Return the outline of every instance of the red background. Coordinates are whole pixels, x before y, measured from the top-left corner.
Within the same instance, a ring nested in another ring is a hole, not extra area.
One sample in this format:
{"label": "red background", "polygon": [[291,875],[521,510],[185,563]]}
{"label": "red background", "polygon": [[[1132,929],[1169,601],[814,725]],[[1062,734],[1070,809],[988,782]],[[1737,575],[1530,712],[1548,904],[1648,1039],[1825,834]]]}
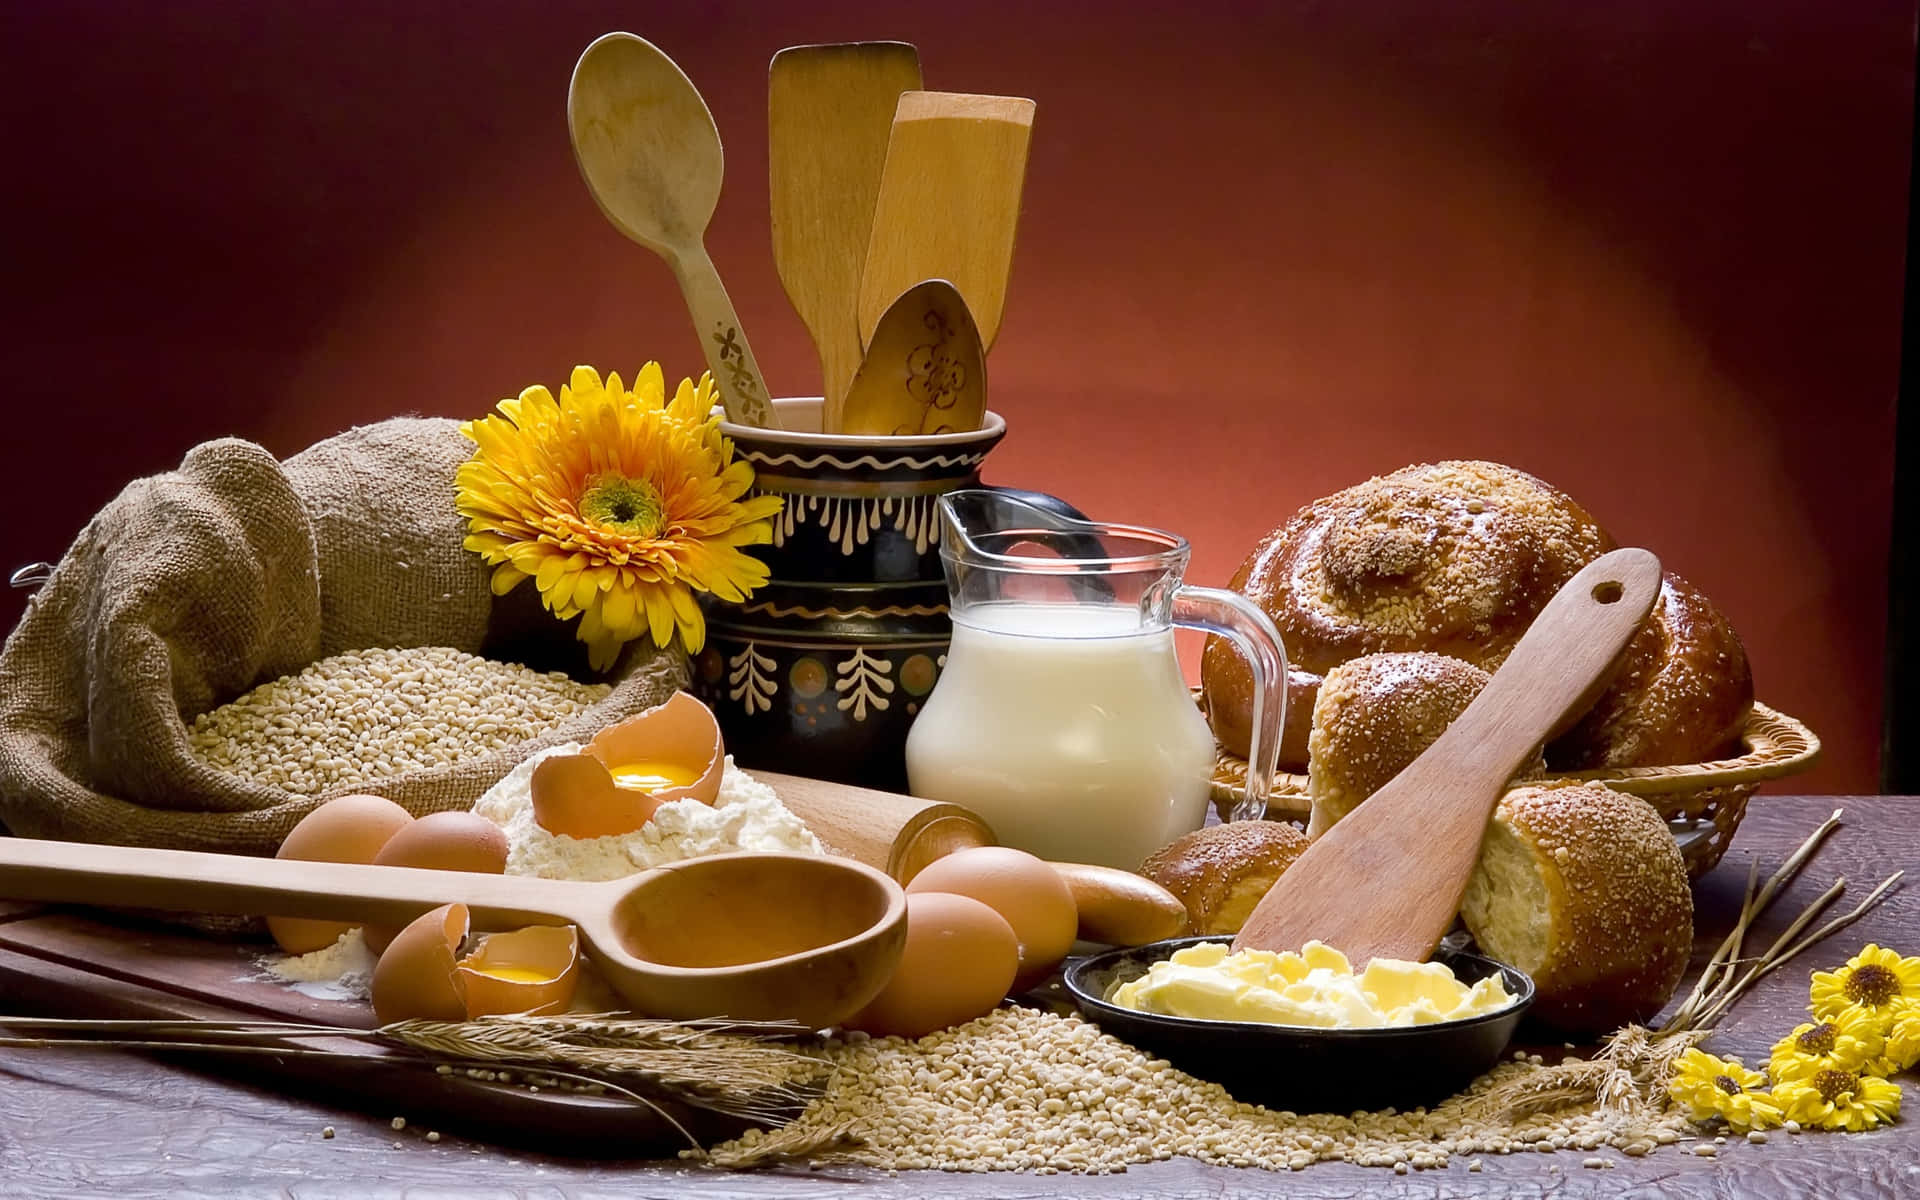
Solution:
{"label": "red background", "polygon": [[[1411,461],[1475,455],[1522,465],[1574,493],[1625,542],[1646,544],[1719,601],[1748,641],[1762,698],[1814,724],[1830,752],[1794,790],[1872,791],[1876,783],[1894,419],[1914,62],[1915,6],[1893,0],[1710,0],[1124,4],[451,3],[68,0],[4,13],[8,280],[0,365],[10,389],[7,466],[0,477],[0,566],[53,557],[129,477],[171,467],[194,442],[232,432],[286,454],[350,424],[408,411],[471,416],[533,381],[557,385],[576,361],[629,373],[647,357],[692,375],[702,363],[667,268],[603,223],[570,161],[563,102],[573,60],[597,33],[628,27],[672,53],[707,96],[727,146],[729,175],[709,243],[775,391],[816,391],[813,353],[773,271],[766,205],[765,63],[785,44],[879,37],[916,41],[931,88],[1029,95],[1039,102],[1025,211],[1003,333],[990,364],[994,404],[1012,424],[988,478],[1059,492],[1097,516],[1175,528],[1194,541],[1193,581],[1222,584],[1259,534],[1311,498]],[[0,598],[0,627],[18,617],[19,593]]]}

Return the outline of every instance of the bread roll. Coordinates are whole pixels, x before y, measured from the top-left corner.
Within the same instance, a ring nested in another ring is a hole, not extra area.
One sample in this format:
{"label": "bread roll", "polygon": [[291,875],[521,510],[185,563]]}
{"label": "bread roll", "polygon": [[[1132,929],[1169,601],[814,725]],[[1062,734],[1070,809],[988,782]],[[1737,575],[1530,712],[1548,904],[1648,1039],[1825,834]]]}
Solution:
{"label": "bread roll", "polygon": [[1228,935],[1236,933],[1272,885],[1306,848],[1309,841],[1294,825],[1257,819],[1211,826],[1186,834],[1149,856],[1140,873],[1169,891],[1185,905],[1191,934]]}
{"label": "bread roll", "polygon": [[[1574,500],[1530,474],[1494,463],[1459,461],[1407,467],[1312,503],[1260,543],[1231,582],[1272,617],[1290,655],[1289,713],[1281,763],[1293,771],[1305,765],[1313,695],[1327,671],[1360,655],[1391,651],[1433,651],[1491,670],[1497,667],[1550,597],[1587,562],[1615,546],[1612,539]],[[1227,643],[1214,637],[1205,650],[1202,675],[1208,711],[1216,736],[1227,749],[1244,757],[1248,750],[1251,692],[1249,672]]]}
{"label": "bread roll", "polygon": [[1557,771],[1697,763],[1739,753],[1738,735],[1752,706],[1754,691],[1750,665],[1740,639],[1721,611],[1687,581],[1668,571],[1650,618],[1631,642],[1609,687],[1576,725],[1548,748],[1547,759]]}
{"label": "bread roll", "polygon": [[1669,999],[1685,972],[1693,942],[1693,903],[1681,854],[1662,817],[1644,801],[1595,784],[1516,787],[1501,800],[1463,899],[1461,915],[1483,952],[1531,974],[1538,989],[1532,1017],[1568,1033],[1597,1034],[1651,1018]]}
{"label": "bread roll", "polygon": [[[1487,672],[1458,659],[1430,652],[1368,654],[1337,666],[1327,673],[1314,705],[1309,745],[1308,788],[1312,808],[1306,836],[1314,840],[1413,762],[1466,710],[1492,677]],[[1544,768],[1538,754],[1518,774],[1522,777],[1539,774]]]}

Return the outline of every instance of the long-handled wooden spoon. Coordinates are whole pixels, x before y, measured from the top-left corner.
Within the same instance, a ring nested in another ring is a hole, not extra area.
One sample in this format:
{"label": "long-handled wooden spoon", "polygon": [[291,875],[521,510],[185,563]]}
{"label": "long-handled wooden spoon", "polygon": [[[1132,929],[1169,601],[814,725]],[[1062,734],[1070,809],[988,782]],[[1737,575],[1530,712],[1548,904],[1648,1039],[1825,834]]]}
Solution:
{"label": "long-handled wooden spoon", "polygon": [[1298,950],[1307,940],[1320,940],[1346,953],[1356,967],[1375,957],[1425,961],[1455,918],[1492,812],[1507,782],[1536,748],[1595,697],[1658,595],[1662,568],[1646,550],[1627,548],[1607,553],[1580,571],[1551,599],[1477,698],[1421,756],[1313,843],[1268,891],[1232,943],[1234,949]]}
{"label": "long-handled wooden spoon", "polygon": [[1035,106],[1030,99],[920,91],[902,94],[895,114],[859,291],[859,316],[863,345],[870,346],[882,315],[905,290],[926,279],[947,279],[959,291],[972,315],[983,348],[990,349],[1000,328],[1011,264]]}
{"label": "long-handled wooden spoon", "polygon": [[704,234],[717,203],[723,175],[723,155],[717,129],[705,102],[676,64],[652,44],[630,33],[608,33],[591,43],[577,63],[569,88],[568,121],[574,153],[590,192],[606,218],[628,237],[662,256],[675,272],[729,420],[743,424],[778,428],[763,378],[731,302],[704,245]]}
{"label": "long-handled wooden spoon", "polygon": [[770,65],[768,102],[770,203],[775,264],[790,301],[813,337],[822,367],[824,407],[822,432],[839,432],[842,403],[862,359],[857,299],[893,119],[901,92],[919,90],[923,80],[915,47],[897,41],[790,47],[775,54]]}
{"label": "long-handled wooden spoon", "polygon": [[853,1015],[877,994],[898,962],[905,935],[905,892],[883,872],[847,859],[805,854],[733,854],[691,859],[613,881],[594,883],[382,866],[350,865],[0,837],[0,898],[252,915],[277,915],[400,925],[445,903],[465,903],[476,928],[499,929],[538,924],[573,924],[609,984],[640,1014],[674,1018],[728,1016],[744,1020],[793,1019],[819,1028]]}
{"label": "long-handled wooden spoon", "polygon": [[865,435],[914,435],[965,432],[979,428],[985,412],[986,384],[984,353],[978,333],[964,300],[949,282],[935,278],[911,287],[888,308],[869,340],[868,350],[848,391],[840,424],[841,433]]}

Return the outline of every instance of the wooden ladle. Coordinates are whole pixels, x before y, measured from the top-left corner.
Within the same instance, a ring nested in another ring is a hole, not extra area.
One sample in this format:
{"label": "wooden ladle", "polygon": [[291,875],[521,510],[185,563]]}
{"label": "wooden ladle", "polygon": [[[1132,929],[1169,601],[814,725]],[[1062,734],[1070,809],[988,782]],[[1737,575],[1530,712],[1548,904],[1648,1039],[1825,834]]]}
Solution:
{"label": "wooden ladle", "polygon": [[1374,957],[1425,961],[1455,919],[1495,805],[1508,781],[1537,747],[1598,696],[1610,670],[1648,614],[1660,590],[1661,565],[1649,551],[1630,548],[1609,552],[1582,569],[1550,600],[1479,695],[1424,753],[1313,843],[1267,892],[1233,941],[1233,949],[1294,950],[1315,938],[1344,952],[1357,968]]}
{"label": "wooden ladle", "polygon": [[675,273],[729,420],[740,424],[778,428],[763,377],[729,297],[704,246],[704,234],[717,203],[723,176],[723,152],[715,123],[702,97],[674,61],[650,43],[630,33],[607,33],[590,44],[575,67],[568,95],[568,122],[574,154],[594,200],[608,220],[626,236],[662,256]]}
{"label": "wooden ladle", "polygon": [[839,432],[857,435],[920,435],[965,432],[979,428],[986,410],[985,352],[967,304],[949,281],[933,278],[910,287],[890,305],[874,329],[865,354],[844,401]]}
{"label": "wooden ladle", "polygon": [[695,858],[609,882],[579,882],[396,867],[338,864],[0,837],[0,898],[249,915],[275,915],[401,925],[445,903],[466,903],[475,927],[495,930],[541,924],[573,924],[606,980],[638,1013],[676,1019],[723,1016],[744,1020],[791,1019],[820,1029],[853,1015],[881,990],[899,959],[905,936],[905,893],[886,873],[850,860],[806,854],[742,853]]}

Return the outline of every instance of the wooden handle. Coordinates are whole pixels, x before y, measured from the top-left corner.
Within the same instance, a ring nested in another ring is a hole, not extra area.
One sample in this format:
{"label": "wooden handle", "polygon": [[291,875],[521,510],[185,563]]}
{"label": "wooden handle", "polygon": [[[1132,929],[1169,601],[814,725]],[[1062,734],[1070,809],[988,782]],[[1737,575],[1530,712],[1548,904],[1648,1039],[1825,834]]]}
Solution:
{"label": "wooden handle", "polygon": [[803,777],[758,771],[753,773],[777,791],[783,803],[809,826],[829,851],[882,870],[904,886],[918,871],[936,858],[959,849],[998,844],[992,829],[978,816],[962,806]]}
{"label": "wooden handle", "polygon": [[683,248],[673,261],[687,307],[701,339],[701,345],[728,419],[734,423],[779,430],[763,377],[725,287],[702,243]]}
{"label": "wooden handle", "polygon": [[239,915],[278,916],[402,925],[439,905],[458,901],[470,906],[477,926],[512,927],[533,924],[584,923],[609,906],[601,885],[439,870],[287,860],[210,853],[0,837],[0,898]]}
{"label": "wooden handle", "polygon": [[1605,554],[1578,573],[1550,600],[1482,692],[1422,755],[1314,843],[1268,891],[1233,942],[1236,949],[1298,950],[1306,940],[1319,939],[1345,952],[1357,966],[1374,957],[1425,960],[1452,922],[1474,865],[1493,808],[1513,774],[1554,729],[1589,704],[1658,597],[1662,569],[1651,552],[1628,548]]}

